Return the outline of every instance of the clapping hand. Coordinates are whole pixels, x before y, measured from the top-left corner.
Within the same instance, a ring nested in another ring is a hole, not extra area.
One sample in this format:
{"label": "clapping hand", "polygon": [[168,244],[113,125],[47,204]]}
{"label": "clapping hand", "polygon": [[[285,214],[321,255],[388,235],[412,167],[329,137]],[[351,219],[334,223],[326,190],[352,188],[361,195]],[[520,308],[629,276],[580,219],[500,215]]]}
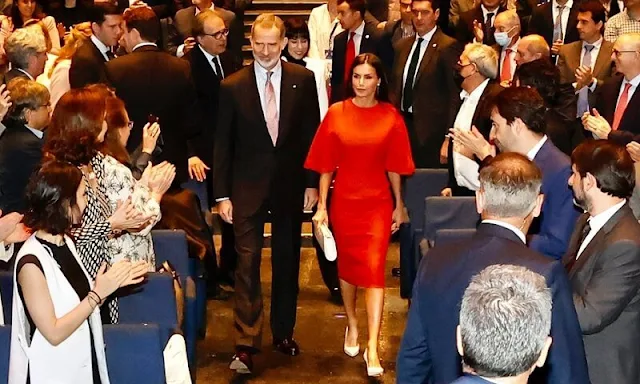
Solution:
{"label": "clapping hand", "polygon": [[111,224],[112,230],[116,231],[119,230],[128,230],[130,229],[135,230],[145,226],[151,218],[153,216],[145,215],[136,209],[130,199],[123,201],[119,201],[115,211],[108,220]]}
{"label": "clapping hand", "polygon": [[640,144],[637,142],[633,141],[626,145],[626,148],[631,157],[634,162],[640,162]]}
{"label": "clapping hand", "polygon": [[158,138],[161,132],[160,125],[156,122],[152,124],[147,122],[143,128],[143,137],[142,144],[143,142],[142,152],[149,153],[147,154],[152,154],[156,147]]}
{"label": "clapping hand", "polygon": [[103,263],[98,272],[95,281],[94,291],[98,294],[101,299],[104,299],[121,287],[141,283],[148,270],[148,265],[145,261],[140,261],[133,263],[127,260],[122,260],[115,263],[107,270],[107,264]]}
{"label": "clapping hand", "polygon": [[593,76],[592,69],[588,66],[581,66],[576,69],[575,73],[576,81],[576,90],[580,90],[586,86],[589,86],[593,81]]}
{"label": "clapping hand", "polygon": [[563,45],[563,41],[562,40],[558,40],[554,42],[551,48],[551,51],[553,55],[557,55],[558,54],[560,49]]}
{"label": "clapping hand", "polygon": [[0,87],[0,121],[4,118],[12,104],[9,92],[6,88],[6,84],[2,84]]}
{"label": "clapping hand", "polygon": [[164,162],[160,164],[153,167],[151,173],[150,177],[148,181],[148,185],[151,190],[153,194],[161,198],[171,186],[175,178],[176,174],[176,170],[174,165],[167,162]]}
{"label": "clapping hand", "polygon": [[599,139],[607,139],[611,131],[611,127],[605,118],[600,115],[598,111],[594,108],[592,111],[592,114],[585,112],[582,117],[582,123],[585,129],[591,132]]}
{"label": "clapping hand", "polygon": [[477,20],[473,20],[473,32],[475,39],[476,42],[481,43],[483,42],[484,34],[483,26],[482,23],[478,22]]}
{"label": "clapping hand", "polygon": [[196,41],[194,37],[188,37],[188,38],[184,40],[183,45],[184,43],[183,53],[186,54],[194,48],[196,44]]}
{"label": "clapping hand", "polygon": [[465,131],[457,129],[451,129],[449,134],[453,137],[454,143],[466,148],[479,158],[481,160],[490,155],[495,155],[495,149],[482,135],[474,125],[470,131]]}

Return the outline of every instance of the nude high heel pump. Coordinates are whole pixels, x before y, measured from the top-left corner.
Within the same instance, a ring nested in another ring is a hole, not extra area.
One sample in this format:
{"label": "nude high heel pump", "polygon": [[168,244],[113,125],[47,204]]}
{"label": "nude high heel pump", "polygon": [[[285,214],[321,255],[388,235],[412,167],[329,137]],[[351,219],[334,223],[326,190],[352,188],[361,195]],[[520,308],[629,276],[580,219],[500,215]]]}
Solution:
{"label": "nude high heel pump", "polygon": [[359,344],[355,346],[351,347],[347,346],[347,340],[348,332],[349,328],[347,327],[345,331],[345,338],[344,345],[343,349],[345,354],[352,358],[357,356],[359,353],[360,348]]}

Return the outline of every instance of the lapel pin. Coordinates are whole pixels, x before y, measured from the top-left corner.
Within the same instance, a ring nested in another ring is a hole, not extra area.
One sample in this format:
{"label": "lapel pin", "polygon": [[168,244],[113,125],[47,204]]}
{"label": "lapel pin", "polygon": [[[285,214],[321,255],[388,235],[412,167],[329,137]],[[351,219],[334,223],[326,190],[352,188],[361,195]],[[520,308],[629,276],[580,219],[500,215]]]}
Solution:
{"label": "lapel pin", "polygon": [[292,86],[295,90],[297,87],[297,85],[295,84]]}
{"label": "lapel pin", "polygon": [[431,46],[434,48],[438,47],[437,46],[437,44],[435,43]]}
{"label": "lapel pin", "polygon": [[369,35],[367,35],[369,34],[365,35],[365,39],[369,39]]}

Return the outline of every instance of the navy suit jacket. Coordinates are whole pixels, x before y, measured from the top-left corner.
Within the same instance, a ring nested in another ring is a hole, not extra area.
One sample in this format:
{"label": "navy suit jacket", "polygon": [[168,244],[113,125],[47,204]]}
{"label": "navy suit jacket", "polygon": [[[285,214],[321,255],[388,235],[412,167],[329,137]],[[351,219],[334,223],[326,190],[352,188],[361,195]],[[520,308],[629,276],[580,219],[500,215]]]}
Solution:
{"label": "navy suit jacket", "polygon": [[457,379],[450,384],[491,384],[491,382],[476,375],[469,374],[465,374],[465,375]]}
{"label": "navy suit jacket", "polygon": [[568,184],[568,180],[571,174],[571,163],[570,158],[556,147],[548,138],[533,160],[542,172],[543,178],[541,192],[545,195],[541,215],[535,220],[529,231],[531,235],[528,241],[530,247],[536,251],[559,260],[565,253],[577,220],[581,213],[573,203],[573,193]]}
{"label": "navy suit jacket", "polygon": [[581,330],[573,303],[571,286],[561,263],[544,256],[528,248],[513,231],[494,224],[481,223],[472,239],[464,242],[451,243],[431,249],[421,262],[413,290],[413,298],[397,361],[397,384],[427,383],[432,384],[448,384],[462,375],[460,357],[456,349],[456,328],[459,322],[459,307],[463,294],[471,278],[488,266],[496,264],[507,264],[523,266],[545,277],[547,284],[551,290],[553,302],[551,335],[553,341],[545,368],[534,371],[529,383],[568,384],[589,384],[589,380]]}

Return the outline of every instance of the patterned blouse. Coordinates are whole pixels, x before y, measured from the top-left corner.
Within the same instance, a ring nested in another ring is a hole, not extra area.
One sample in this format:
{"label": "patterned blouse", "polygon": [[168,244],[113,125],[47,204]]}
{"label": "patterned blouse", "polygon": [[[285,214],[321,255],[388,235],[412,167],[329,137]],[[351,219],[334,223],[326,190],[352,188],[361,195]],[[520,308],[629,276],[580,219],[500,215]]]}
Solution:
{"label": "patterned blouse", "polygon": [[107,244],[107,248],[111,263],[124,259],[135,261],[143,260],[149,263],[149,272],[155,271],[155,255],[150,232],[153,227],[161,218],[160,207],[157,201],[153,198],[151,189],[135,180],[130,169],[109,155],[103,157],[102,166],[104,173],[98,181],[105,191],[106,197],[112,211],[116,209],[118,202],[123,201],[130,197],[136,209],[145,215],[153,217],[152,222],[144,229],[135,233],[124,233],[119,236],[112,237]]}

